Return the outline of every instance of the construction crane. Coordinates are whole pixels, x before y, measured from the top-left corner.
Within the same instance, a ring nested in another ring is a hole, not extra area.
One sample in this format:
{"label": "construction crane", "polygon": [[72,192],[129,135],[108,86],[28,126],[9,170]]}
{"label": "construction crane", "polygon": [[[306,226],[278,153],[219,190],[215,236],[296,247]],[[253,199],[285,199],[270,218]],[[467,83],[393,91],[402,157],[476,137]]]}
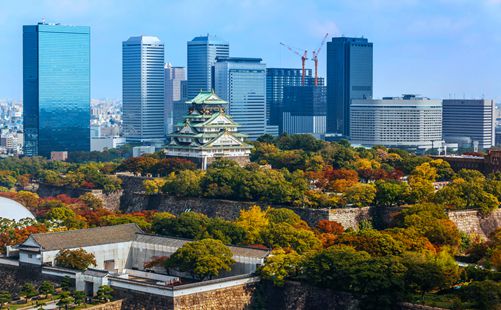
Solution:
{"label": "construction crane", "polygon": [[288,50],[301,57],[302,65],[302,74],[301,85],[304,86],[305,84],[305,63],[308,58],[307,57],[307,49],[306,51],[305,49],[303,54],[301,54],[300,50],[289,46],[289,45],[280,42],[280,44],[288,49]]}
{"label": "construction crane", "polygon": [[328,33],[326,33],[319,47],[316,51],[312,51],[312,60],[314,63],[314,83],[315,87],[318,86],[318,56],[328,36]]}

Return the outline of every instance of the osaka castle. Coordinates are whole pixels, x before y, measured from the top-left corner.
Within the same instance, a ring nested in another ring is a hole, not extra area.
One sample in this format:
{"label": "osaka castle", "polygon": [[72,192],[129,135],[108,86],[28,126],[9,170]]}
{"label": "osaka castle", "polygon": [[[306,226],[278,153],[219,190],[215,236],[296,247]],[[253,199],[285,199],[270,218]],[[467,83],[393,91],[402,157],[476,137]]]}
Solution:
{"label": "osaka castle", "polygon": [[240,165],[244,165],[249,162],[249,156],[252,146],[245,142],[245,135],[237,131],[239,125],[232,120],[231,116],[225,113],[225,109],[229,103],[219,97],[212,91],[202,91],[192,100],[185,102],[189,105],[188,114],[184,116],[184,121],[174,125],[175,131],[170,134],[170,143],[165,147],[164,151],[168,157],[181,157],[193,160],[204,170],[214,161],[220,158],[228,158],[237,161]]}

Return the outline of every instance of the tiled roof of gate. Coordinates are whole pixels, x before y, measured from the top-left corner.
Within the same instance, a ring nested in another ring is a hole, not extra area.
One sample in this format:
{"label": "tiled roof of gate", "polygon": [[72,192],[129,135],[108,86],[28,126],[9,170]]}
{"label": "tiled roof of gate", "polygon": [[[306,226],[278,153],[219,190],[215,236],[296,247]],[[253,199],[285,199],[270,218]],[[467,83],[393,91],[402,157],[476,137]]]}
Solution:
{"label": "tiled roof of gate", "polygon": [[30,236],[41,246],[44,251],[67,249],[100,245],[122,242],[133,241],[138,233],[143,231],[135,224],[124,224],[118,225],[92,228],[86,229],[72,230],[60,232],[34,234]]}

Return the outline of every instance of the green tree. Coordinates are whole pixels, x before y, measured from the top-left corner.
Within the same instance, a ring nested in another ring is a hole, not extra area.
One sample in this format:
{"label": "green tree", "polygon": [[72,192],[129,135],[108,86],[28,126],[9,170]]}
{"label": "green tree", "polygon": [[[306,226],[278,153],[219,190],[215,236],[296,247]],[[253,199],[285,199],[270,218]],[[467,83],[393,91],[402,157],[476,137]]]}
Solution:
{"label": "green tree", "polygon": [[45,298],[47,298],[49,294],[53,294],[55,292],[54,285],[49,281],[43,281],[40,286],[38,290],[39,293],[45,295]]}
{"label": "green tree", "polygon": [[420,294],[423,299],[426,293],[436,290],[448,288],[459,279],[459,269],[456,263],[452,257],[444,251],[435,256],[433,256],[422,254],[416,254],[408,253],[404,258],[403,262],[407,268],[407,271],[405,275],[405,281],[406,285],[410,290]]}
{"label": "green tree", "polygon": [[61,281],[61,282],[60,286],[63,291],[70,291],[73,286],[71,278],[69,276],[65,276]]}
{"label": "green tree", "polygon": [[407,183],[395,181],[385,181],[379,180],[375,182],[376,188],[376,193],[375,204],[379,206],[385,207],[389,207],[403,204],[407,202],[409,195],[409,187]]}
{"label": "green tree", "polygon": [[201,186],[201,181],[205,173],[198,171],[184,170],[177,173],[178,174],[172,173],[166,178],[165,184],[163,188],[164,192],[168,193],[172,195],[179,196],[196,197],[202,195]]}
{"label": "green tree", "polygon": [[97,292],[95,298],[98,302],[103,303],[109,302],[113,297],[112,296],[113,290],[110,286],[106,285],[101,285],[103,286],[100,286]]}
{"label": "green tree", "polygon": [[172,236],[194,239],[201,239],[207,237],[207,227],[209,223],[209,218],[204,214],[192,212],[184,212],[176,218],[167,217],[154,222],[152,228],[154,232],[161,235]]}
{"label": "green tree", "polygon": [[353,232],[345,233],[338,237],[337,242],[339,244],[343,244],[351,246],[359,251],[364,251],[373,256],[390,256],[399,255],[404,252],[404,245],[389,235],[373,229],[366,229]]}
{"label": "green tree", "polygon": [[277,249],[272,252],[272,255],[267,258],[265,263],[259,271],[262,278],[264,279],[271,280],[275,285],[279,286],[283,286],[286,279],[298,275],[301,269],[301,264],[303,257],[296,252],[292,250],[292,251],[287,252],[282,249]]}
{"label": "green tree", "polygon": [[12,299],[12,294],[10,292],[6,291],[0,291],[0,308],[4,308],[2,307],[7,303],[9,303]]}
{"label": "green tree", "polygon": [[28,299],[34,297],[38,295],[38,293],[35,287],[32,283],[28,282],[22,286],[20,293],[20,295]]}
{"label": "green tree", "polygon": [[56,265],[62,267],[71,269],[82,270],[86,270],[89,266],[94,265],[95,267],[96,263],[94,254],[88,252],[81,248],[76,250],[65,249],[61,250],[56,256],[55,261]]}
{"label": "green tree", "polygon": [[473,303],[478,309],[493,310],[498,310],[501,303],[501,283],[490,280],[486,280],[484,281],[475,281],[466,286],[461,289],[461,295],[462,299],[466,300]]}
{"label": "green tree", "polygon": [[216,239],[221,241],[226,244],[234,244],[234,245],[243,243],[246,238],[246,231],[240,226],[233,222],[225,220],[221,218],[210,218],[207,228],[207,233],[210,238]]}
{"label": "green tree", "polygon": [[73,299],[74,297],[74,302],[76,305],[80,305],[85,303],[86,298],[86,294],[82,291],[74,291],[72,294]]}
{"label": "green tree", "polygon": [[345,193],[344,198],[347,204],[352,205],[356,207],[361,207],[370,206],[373,202],[376,197],[376,189],[374,185],[370,184],[358,183],[348,188],[349,189]]}
{"label": "green tree", "polygon": [[224,245],[221,241],[212,239],[201,239],[203,240],[190,242],[186,243],[166,260],[165,266],[168,270],[171,268],[175,268],[182,272],[189,272],[193,278],[200,280],[217,276],[224,270],[229,271],[235,262],[232,258],[232,253],[229,248]]}
{"label": "green tree", "polygon": [[74,303],[74,299],[68,291],[64,291],[59,295],[59,299],[57,303],[55,304],[59,307],[63,307],[67,310],[68,306]]}
{"label": "green tree", "polygon": [[262,237],[265,244],[266,245],[271,248],[290,248],[301,254],[305,253],[311,250],[318,249],[322,246],[320,241],[311,230],[295,227],[287,223],[279,223],[277,224],[270,224],[262,233]]}
{"label": "green tree", "polygon": [[80,200],[85,203],[85,204],[89,209],[94,210],[102,208],[104,205],[103,201],[99,198],[92,194],[92,193],[89,192],[84,194],[79,197]]}

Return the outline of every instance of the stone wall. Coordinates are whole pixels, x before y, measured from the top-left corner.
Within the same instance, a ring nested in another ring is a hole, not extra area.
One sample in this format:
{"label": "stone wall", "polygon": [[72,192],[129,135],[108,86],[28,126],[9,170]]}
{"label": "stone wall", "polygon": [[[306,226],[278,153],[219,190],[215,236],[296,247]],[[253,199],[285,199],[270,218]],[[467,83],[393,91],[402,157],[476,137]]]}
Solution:
{"label": "stone wall", "polygon": [[358,229],[359,223],[365,220],[367,221],[371,220],[370,207],[366,207],[362,208],[352,208],[334,209],[330,209],[328,213],[328,220],[337,222],[342,225],[345,229],[349,228]]}
{"label": "stone wall", "polygon": [[38,187],[37,194],[41,197],[53,197],[61,194],[65,194],[73,198],[77,198],[82,195],[89,192],[102,200],[105,208],[112,210],[119,210],[120,206],[120,202],[122,195],[122,190],[112,193],[106,194],[101,190],[96,190],[81,188],[73,188],[65,186],[56,186],[44,183],[40,183]]}
{"label": "stone wall", "polygon": [[208,309],[221,310],[236,310],[247,309],[251,303],[253,294],[256,288],[256,284],[249,284],[199,293],[176,297],[174,299],[174,310]]}
{"label": "stone wall", "polygon": [[123,300],[116,300],[118,301],[113,301],[108,303],[96,305],[84,309],[89,310],[121,310],[123,306]]}
{"label": "stone wall", "polygon": [[501,227],[501,210],[499,209],[493,212],[487,216],[482,216],[478,211],[472,210],[458,211],[454,211],[448,212],[449,218],[455,223],[459,230],[468,234],[472,234],[477,235],[484,239],[489,237],[496,229]]}
{"label": "stone wall", "polygon": [[287,281],[283,287],[277,287],[268,282],[262,282],[253,301],[256,308],[271,310],[273,309],[294,310],[356,310],[360,309],[358,300],[354,299],[350,294],[332,291],[332,290],[312,286],[305,283]]}
{"label": "stone wall", "polygon": [[174,310],[173,299],[168,297],[138,292],[125,289],[119,289],[114,286],[113,291],[114,297],[122,300],[121,309],[126,310]]}

